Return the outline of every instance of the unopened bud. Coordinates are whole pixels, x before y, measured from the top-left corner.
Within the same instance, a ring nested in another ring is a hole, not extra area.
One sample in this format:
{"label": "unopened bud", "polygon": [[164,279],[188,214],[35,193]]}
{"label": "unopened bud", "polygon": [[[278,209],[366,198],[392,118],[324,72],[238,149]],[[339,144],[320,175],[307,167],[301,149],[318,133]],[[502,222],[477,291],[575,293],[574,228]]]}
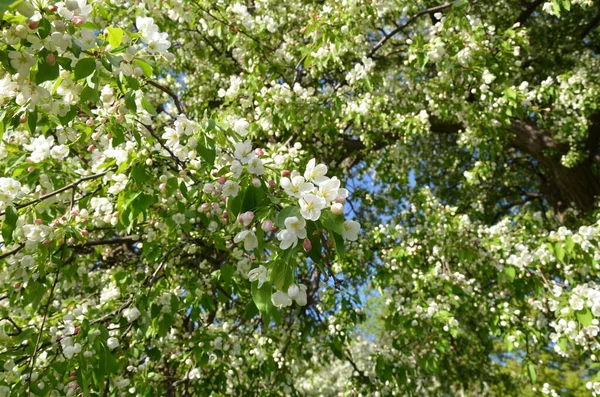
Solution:
{"label": "unopened bud", "polygon": [[254,213],[251,211],[247,211],[247,212],[240,214],[238,218],[238,221],[245,226],[247,226],[251,223],[254,218]]}
{"label": "unopened bud", "polygon": [[310,240],[309,239],[305,239],[303,242],[303,248],[305,252],[310,252],[312,249],[312,244]]}
{"label": "unopened bud", "polygon": [[264,220],[261,225],[261,229],[265,232],[270,232],[273,226],[273,222],[270,220]]}
{"label": "unopened bud", "polygon": [[255,177],[255,178],[252,179],[252,185],[257,188],[259,188],[261,186],[261,182],[260,179]]}
{"label": "unopened bud", "polygon": [[46,63],[50,66],[54,66],[56,63],[56,57],[53,53],[49,53],[46,58]]}
{"label": "unopened bud", "polygon": [[286,170],[284,170],[281,172],[282,176],[286,177],[290,175],[291,174],[290,170],[284,169]]}
{"label": "unopened bud", "polygon": [[344,207],[343,204],[336,202],[331,207],[331,212],[335,215],[343,215],[344,211]]}
{"label": "unopened bud", "polygon": [[218,183],[222,185],[225,184],[226,180],[227,182],[227,178],[222,176],[220,178],[219,176]]}
{"label": "unopened bud", "polygon": [[275,181],[271,180],[270,181],[269,179],[268,184],[270,188],[275,188],[276,186],[276,185]]}
{"label": "unopened bud", "polygon": [[258,148],[256,149],[255,150],[255,154],[259,157],[264,155],[264,150],[262,148]]}
{"label": "unopened bud", "polygon": [[80,16],[74,16],[71,18],[71,22],[75,27],[79,27],[82,26],[85,22],[84,18]]}
{"label": "unopened bud", "polygon": [[39,24],[37,21],[32,21],[28,23],[28,25],[29,29],[34,30],[38,28]]}

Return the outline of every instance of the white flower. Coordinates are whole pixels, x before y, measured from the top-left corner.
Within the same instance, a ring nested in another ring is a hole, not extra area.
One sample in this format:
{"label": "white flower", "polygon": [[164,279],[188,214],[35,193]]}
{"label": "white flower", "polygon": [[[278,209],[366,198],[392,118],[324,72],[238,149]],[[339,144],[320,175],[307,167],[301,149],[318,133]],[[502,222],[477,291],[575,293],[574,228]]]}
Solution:
{"label": "white flower", "polygon": [[243,167],[239,160],[233,160],[231,165],[230,170],[232,173],[234,178],[239,178],[241,175],[243,171]]}
{"label": "white flower", "polygon": [[298,238],[302,238],[300,239],[306,238],[307,233],[305,228],[306,224],[305,220],[303,218],[293,217],[287,217],[284,222],[287,230],[294,234]]}
{"label": "white flower", "polygon": [[136,26],[139,32],[143,42],[147,43],[151,40],[153,35],[159,32],[158,26],[154,23],[154,19],[151,17],[136,17]]}
{"label": "white flower", "polygon": [[277,238],[280,242],[280,248],[285,249],[296,246],[299,238],[306,238],[307,235],[305,227],[306,223],[303,218],[293,217],[287,217],[284,221],[286,228],[278,233]]}
{"label": "white flower", "polygon": [[319,186],[319,190],[318,195],[328,201],[334,201],[339,194],[340,185],[340,181],[335,177],[322,182]]}
{"label": "white flower", "polygon": [[13,201],[19,193],[21,189],[21,184],[16,180],[12,178],[0,177],[0,210],[4,210],[7,206],[11,205]]}
{"label": "white flower", "polygon": [[236,143],[235,146],[234,156],[243,164],[247,164],[249,160],[255,157],[256,155],[253,150],[251,142],[248,140]]}
{"label": "white flower", "polygon": [[52,234],[50,228],[46,225],[42,225],[28,224],[23,226],[22,230],[28,242],[36,243],[41,242],[45,240],[50,238]]}
{"label": "white flower", "polygon": [[97,37],[94,31],[84,28],[80,31],[81,36],[81,40],[76,40],[77,44],[81,47],[82,50],[87,50],[95,46]]}
{"label": "white flower", "polygon": [[134,308],[127,308],[123,311],[123,315],[126,317],[129,322],[132,322],[136,320],[140,317],[141,313],[136,307],[132,307]]}
{"label": "white flower", "polygon": [[50,150],[54,143],[54,137],[52,136],[47,137],[42,136],[38,136],[29,144],[24,145],[24,148],[29,151],[33,151],[30,157],[32,162],[38,163],[42,161],[47,158],[50,154]]}
{"label": "white flower", "polygon": [[321,197],[319,197],[313,194],[304,194],[299,202],[301,209],[301,215],[306,219],[315,221],[319,219],[321,212],[326,206],[326,201]]}
{"label": "white flower", "polygon": [[50,154],[52,158],[59,160],[63,159],[68,156],[69,152],[69,147],[65,145],[56,145],[50,150]]}
{"label": "white flower", "polygon": [[173,221],[178,225],[183,225],[185,222],[186,218],[184,214],[178,213],[172,216]]}
{"label": "white flower", "polygon": [[70,20],[74,16],[79,16],[84,17],[88,15],[92,10],[92,6],[88,4],[86,0],[68,0],[64,2],[56,3],[59,8],[58,12],[64,19]]}
{"label": "white flower", "polygon": [[267,274],[267,269],[264,265],[259,265],[257,268],[253,269],[248,272],[248,278],[250,282],[258,281],[258,288],[261,288],[266,278]]}
{"label": "white flower", "polygon": [[112,350],[119,346],[119,340],[115,337],[109,337],[107,341],[107,345],[110,350]]}
{"label": "white flower", "polygon": [[199,369],[198,368],[194,368],[188,372],[188,379],[192,380],[195,379],[200,379],[201,375],[201,373]]}
{"label": "white flower", "polygon": [[304,177],[299,175],[291,178],[291,180],[286,177],[282,177],[280,181],[281,186],[288,195],[297,198],[301,198],[303,194],[313,191],[314,187],[313,183],[306,182]]}
{"label": "white flower", "polygon": [[360,230],[360,225],[358,222],[351,220],[346,220],[343,225],[342,235],[344,239],[352,241],[356,241],[358,238],[358,234]]}
{"label": "white flower", "polygon": [[304,176],[307,181],[311,181],[318,185],[322,182],[326,181],[328,179],[325,175],[327,172],[327,166],[321,164],[315,165],[316,161],[315,159],[311,159],[307,165],[305,171]]}
{"label": "white flower", "polygon": [[582,310],[584,307],[584,301],[582,298],[575,294],[573,294],[570,298],[569,303],[573,310],[578,311],[578,310]]}
{"label": "white flower", "polygon": [[306,292],[307,288],[305,285],[301,284],[297,285],[293,284],[288,288],[287,294],[291,299],[295,300],[297,304],[301,306],[305,306],[307,303],[307,296]]}
{"label": "white flower", "polygon": [[28,75],[31,68],[37,62],[34,56],[28,53],[24,52],[15,51],[11,51],[9,54],[10,62],[11,66],[17,70],[20,75],[24,77]]}
{"label": "white flower", "polygon": [[251,251],[256,248],[258,247],[258,241],[256,236],[253,231],[248,230],[244,230],[240,232],[234,237],[234,242],[237,243],[244,241],[244,247],[247,251]]}
{"label": "white flower", "polygon": [[283,230],[282,230],[277,234],[277,238],[280,242],[280,248],[285,250],[286,249],[293,246],[294,247],[296,246],[298,238],[295,234],[286,229]]}
{"label": "white flower", "polygon": [[291,306],[292,302],[290,298],[286,293],[278,291],[273,294],[271,299],[274,306],[278,307],[279,308]]}
{"label": "white flower", "polygon": [[241,118],[236,120],[233,124],[232,129],[237,133],[242,136],[244,136],[248,135],[248,129],[250,125],[248,121],[243,118]]}
{"label": "white flower", "polygon": [[240,187],[238,183],[234,181],[230,180],[227,180],[223,186],[222,191],[223,196],[228,197],[235,197],[239,193]]}
{"label": "white flower", "polygon": [[127,175],[125,174],[114,174],[111,178],[115,183],[111,186],[109,187],[108,192],[109,193],[114,195],[118,194],[124,190],[128,182]]}
{"label": "white flower", "polygon": [[264,174],[264,167],[261,160],[257,157],[250,159],[248,162],[248,172],[255,175],[260,175]]}

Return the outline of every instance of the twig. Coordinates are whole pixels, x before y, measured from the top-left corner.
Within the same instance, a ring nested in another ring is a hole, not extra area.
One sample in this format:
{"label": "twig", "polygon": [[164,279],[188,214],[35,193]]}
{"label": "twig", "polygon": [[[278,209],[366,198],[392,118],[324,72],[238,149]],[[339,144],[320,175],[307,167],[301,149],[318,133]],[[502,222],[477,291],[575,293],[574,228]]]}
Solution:
{"label": "twig", "polygon": [[369,53],[367,57],[372,57],[387,41],[410,25],[423,15],[430,14],[441,11],[452,6],[453,3],[450,2],[421,11],[416,14],[407,20],[406,22],[390,32],[381,39],[372,49]]}
{"label": "twig", "polygon": [[150,79],[145,79],[146,82],[170,96],[173,100],[178,110],[179,114],[184,114],[185,112],[184,106],[183,106],[178,97],[173,91],[166,87]]}
{"label": "twig", "polygon": [[25,244],[23,243],[21,243],[18,247],[10,251],[0,255],[0,260],[12,255],[18,252],[22,249],[24,248]]}
{"label": "twig", "polygon": [[[29,202],[20,204],[16,204],[14,207],[18,209],[30,206],[38,203],[48,198],[55,196],[68,190],[73,189],[83,182],[99,178],[107,174],[110,171],[106,171],[100,174],[96,174],[81,178],[76,181],[69,184],[63,187],[52,192],[46,194],[38,198]],[[5,211],[0,212],[0,216],[4,215]]]}
{"label": "twig", "polygon": [[7,333],[6,335],[10,336],[14,336],[20,334],[22,331],[21,327],[18,326],[13,319],[7,316],[6,317],[0,318],[0,322],[1,321],[7,320],[6,321],[10,322],[17,331],[16,333]]}
{"label": "twig", "polygon": [[[55,289],[59,278],[59,273],[58,269],[57,269],[52,287],[45,307],[44,314],[40,328],[40,332],[39,332],[31,359],[30,366],[28,381],[29,385],[28,390],[28,396],[31,397],[31,389],[32,375],[40,342],[42,337],[46,321],[48,316],[49,308],[53,298]],[[63,243],[63,247],[61,255],[61,262],[63,261],[66,245],[67,244]]]}

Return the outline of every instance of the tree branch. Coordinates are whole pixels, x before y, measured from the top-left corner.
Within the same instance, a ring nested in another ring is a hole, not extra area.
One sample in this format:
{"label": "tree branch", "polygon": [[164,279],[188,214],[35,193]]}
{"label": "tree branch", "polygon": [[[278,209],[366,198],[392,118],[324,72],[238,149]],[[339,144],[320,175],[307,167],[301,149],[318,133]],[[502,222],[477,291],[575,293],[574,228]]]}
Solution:
{"label": "tree branch", "polygon": [[151,85],[170,96],[173,100],[178,110],[179,114],[185,114],[185,110],[184,107],[180,101],[179,97],[171,90],[168,88],[150,79],[145,79],[146,82]]}
{"label": "tree branch", "polygon": [[368,55],[368,57],[372,57],[387,41],[400,32],[409,26],[414,22],[420,17],[427,14],[431,14],[442,11],[452,6],[453,2],[449,2],[444,4],[427,9],[419,12],[413,16],[409,18],[406,22],[390,32],[381,39],[371,50]]}

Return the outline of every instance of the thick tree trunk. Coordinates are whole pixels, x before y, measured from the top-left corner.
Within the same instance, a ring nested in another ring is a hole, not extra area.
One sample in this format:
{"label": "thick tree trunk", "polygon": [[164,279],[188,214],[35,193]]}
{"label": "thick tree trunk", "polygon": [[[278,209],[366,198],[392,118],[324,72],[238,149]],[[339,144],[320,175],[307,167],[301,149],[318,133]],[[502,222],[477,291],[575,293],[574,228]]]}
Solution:
{"label": "thick tree trunk", "polygon": [[[560,213],[572,205],[584,212],[589,212],[595,208],[596,198],[600,196],[600,180],[594,171],[594,153],[574,167],[569,168],[564,166],[560,161],[561,155],[568,151],[567,145],[558,143],[547,133],[523,121],[515,120],[512,124],[510,130],[514,135],[512,143],[517,149],[534,157],[540,165],[543,174],[546,179],[544,192],[551,203]],[[594,118],[590,127],[590,137],[587,144],[597,145],[596,135],[600,128],[599,120]]]}

